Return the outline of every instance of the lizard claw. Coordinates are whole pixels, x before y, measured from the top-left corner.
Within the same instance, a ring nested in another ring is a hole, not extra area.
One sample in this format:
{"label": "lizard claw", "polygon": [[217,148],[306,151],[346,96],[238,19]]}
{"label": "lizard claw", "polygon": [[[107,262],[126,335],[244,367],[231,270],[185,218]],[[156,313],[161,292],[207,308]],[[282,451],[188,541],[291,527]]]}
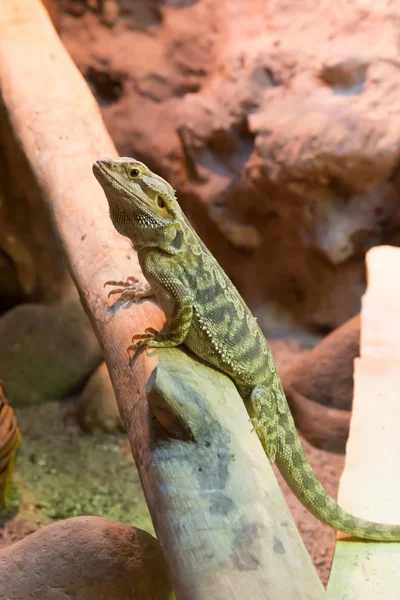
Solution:
{"label": "lizard claw", "polygon": [[132,360],[136,353],[139,348],[148,347],[152,347],[152,346],[156,347],[163,344],[165,341],[165,335],[151,327],[145,329],[145,333],[139,334],[135,334],[132,338],[132,343],[127,349],[128,354],[131,360]]}
{"label": "lizard claw", "polygon": [[132,344],[127,348],[127,352],[130,360],[132,360],[136,353],[138,349],[138,347],[135,342],[134,344]]}
{"label": "lizard claw", "polygon": [[[127,352],[129,356],[130,360],[132,360],[136,353],[140,348],[145,348],[150,345],[151,341],[152,341],[152,337],[149,336],[145,337],[144,336],[139,334],[141,338],[142,339],[138,339],[127,348]],[[132,339],[136,339],[134,335]]]}
{"label": "lizard claw", "polygon": [[154,295],[154,293],[149,284],[141,283],[135,276],[129,276],[126,281],[118,281],[110,280],[104,283],[104,288],[108,285],[118,286],[111,290],[108,294],[108,299],[111,295],[120,294],[120,300],[128,298],[134,301]]}
{"label": "lizard claw", "polygon": [[149,327],[145,329],[145,333],[147,334],[156,335],[160,334],[158,333],[160,332],[151,327]]}
{"label": "lizard claw", "polygon": [[127,295],[126,292],[128,291],[127,289],[113,288],[108,294],[107,298],[111,298],[109,297],[115,294],[121,294],[121,299]]}
{"label": "lizard claw", "polygon": [[[103,287],[105,287],[109,285],[120,286],[126,286],[130,285],[126,282],[122,281],[111,280],[109,280],[104,283]],[[128,280],[130,279],[129,277]]]}
{"label": "lizard claw", "polygon": [[147,327],[149,328],[146,328],[145,332],[141,334],[136,334],[132,337],[132,341],[140,339],[150,339],[154,337],[159,335],[159,332],[153,328],[151,327]]}

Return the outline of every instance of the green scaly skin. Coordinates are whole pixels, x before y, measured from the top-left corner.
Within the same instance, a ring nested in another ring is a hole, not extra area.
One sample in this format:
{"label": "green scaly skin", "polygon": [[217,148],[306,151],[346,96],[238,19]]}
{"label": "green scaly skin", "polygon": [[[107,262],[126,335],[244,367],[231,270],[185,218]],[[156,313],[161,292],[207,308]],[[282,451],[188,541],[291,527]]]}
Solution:
{"label": "green scaly skin", "polygon": [[143,273],[150,285],[144,288],[135,283],[129,286],[120,282],[106,282],[122,285],[122,289],[114,289],[111,293],[121,293],[121,297],[141,298],[154,294],[167,317],[169,325],[168,331],[158,332],[149,327],[144,334],[134,336],[133,343],[128,350],[134,353],[141,347],[173,347],[184,344],[195,354],[230,377],[252,414],[255,429],[271,462],[275,462],[290,488],[307,509],[323,523],[355,537],[380,541],[400,541],[400,525],[385,525],[361,519],[346,512],[327,494],[316,478],[303,451],[280,381],[273,358],[262,333],[250,311],[232,283],[190,225],[176,200],[174,190],[164,179],[152,172],[142,163],[130,158],[98,160],[93,167],[93,173],[103,188],[109,204],[111,219],[118,232],[130,238],[137,251]]}

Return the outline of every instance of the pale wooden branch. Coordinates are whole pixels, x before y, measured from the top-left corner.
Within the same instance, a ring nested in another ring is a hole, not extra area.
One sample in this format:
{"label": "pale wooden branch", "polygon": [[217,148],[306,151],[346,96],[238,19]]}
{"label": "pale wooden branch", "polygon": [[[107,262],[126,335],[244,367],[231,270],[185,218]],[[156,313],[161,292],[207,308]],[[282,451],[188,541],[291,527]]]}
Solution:
{"label": "pale wooden branch", "polygon": [[[355,362],[355,383],[352,416],[346,454],[346,462],[340,485],[339,498],[340,504],[355,515],[382,523],[400,524],[400,398],[399,394],[400,384],[400,248],[383,246],[371,249],[367,255],[368,284],[361,313],[361,336],[360,357]],[[338,539],[328,589],[332,597],[344,600],[386,600],[399,597],[400,581],[400,543],[378,543]]]}
{"label": "pale wooden branch", "polygon": [[[32,0],[7,0],[0,11],[0,88],[8,119],[52,213],[69,261],[71,272],[101,344],[153,520],[169,569],[178,600],[286,599],[321,599],[325,593],[305,549],[236,390],[228,379],[177,350],[140,355],[131,368],[128,363],[126,350],[132,335],[151,325],[159,328],[164,320],[161,311],[149,300],[133,306],[119,302],[109,309],[104,281],[139,274],[136,257],[128,242],[114,231],[108,216],[106,200],[91,171],[92,162],[103,156],[116,156],[116,151],[103,125],[98,107],[81,76],[64,49],[39,2]],[[154,417],[150,418],[146,393],[147,384]]]}

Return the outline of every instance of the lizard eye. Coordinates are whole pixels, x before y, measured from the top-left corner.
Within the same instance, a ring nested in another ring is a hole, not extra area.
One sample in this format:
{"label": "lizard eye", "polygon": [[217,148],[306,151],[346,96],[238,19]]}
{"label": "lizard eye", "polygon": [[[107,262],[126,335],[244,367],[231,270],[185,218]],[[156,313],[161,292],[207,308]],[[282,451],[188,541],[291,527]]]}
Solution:
{"label": "lizard eye", "polygon": [[165,203],[162,197],[158,195],[156,199],[157,204],[160,208],[164,208],[165,207]]}
{"label": "lizard eye", "polygon": [[138,177],[140,173],[138,169],[136,168],[131,168],[129,172],[129,176],[132,178]]}

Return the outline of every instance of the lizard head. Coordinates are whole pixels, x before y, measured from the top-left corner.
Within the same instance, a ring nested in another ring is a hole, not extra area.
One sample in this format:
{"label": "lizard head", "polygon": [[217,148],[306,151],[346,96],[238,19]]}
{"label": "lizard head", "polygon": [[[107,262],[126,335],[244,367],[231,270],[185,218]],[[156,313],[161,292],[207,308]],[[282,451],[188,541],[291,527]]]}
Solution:
{"label": "lizard head", "polygon": [[181,210],[176,200],[173,188],[161,177],[151,171],[143,163],[131,158],[118,158],[114,159],[106,158],[95,162],[93,166],[93,173],[103,188],[109,204],[111,218],[116,229],[123,235],[130,237],[133,241],[138,240],[145,231],[163,229],[173,224],[182,217]]}

